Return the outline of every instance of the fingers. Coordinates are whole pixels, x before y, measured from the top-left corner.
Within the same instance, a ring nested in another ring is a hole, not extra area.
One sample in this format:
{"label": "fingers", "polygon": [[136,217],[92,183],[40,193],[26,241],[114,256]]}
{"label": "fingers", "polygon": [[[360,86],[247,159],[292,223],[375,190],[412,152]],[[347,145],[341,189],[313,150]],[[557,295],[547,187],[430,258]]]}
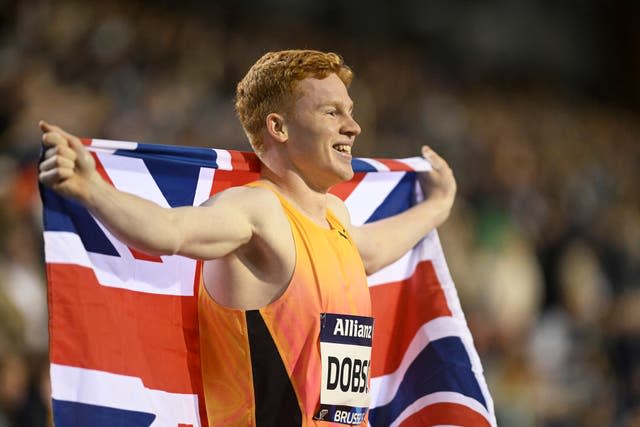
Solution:
{"label": "fingers", "polygon": [[43,120],[42,119],[39,123],[40,130],[44,133],[51,132],[60,134],[63,138],[70,140],[74,139],[78,139],[77,137],[67,132],[58,126],[57,126],[50,124]]}
{"label": "fingers", "polygon": [[64,144],[67,144],[67,138],[65,138],[64,133],[61,129],[56,126],[51,125],[42,120],[38,123],[40,128],[43,133],[42,138],[43,143],[47,146],[52,146]]}
{"label": "fingers", "polygon": [[54,169],[67,169],[71,170],[75,167],[75,163],[73,159],[59,155],[54,154],[54,155],[41,162],[38,169],[42,172],[48,171]]}
{"label": "fingers", "polygon": [[39,179],[43,184],[52,185],[68,178],[74,174],[76,154],[68,146],[56,146],[50,148],[45,152],[44,159],[39,165]]}
{"label": "fingers", "polygon": [[73,175],[73,170],[69,168],[57,168],[45,171],[39,172],[39,181],[48,186],[55,187],[55,185],[60,183]]}
{"label": "fingers", "polygon": [[430,163],[432,167],[435,171],[439,171],[449,167],[446,161],[427,145],[423,145],[422,148],[422,154],[425,159]]}
{"label": "fingers", "polygon": [[38,124],[38,125],[43,133],[46,132],[51,131],[51,125],[44,121],[45,120],[40,120]]}
{"label": "fingers", "polygon": [[421,148],[421,151],[424,158],[428,158],[428,157],[433,150],[428,146],[427,145],[423,145]]}
{"label": "fingers", "polygon": [[[55,156],[59,156],[67,158],[75,161],[78,157],[77,153],[66,144],[64,140],[58,142],[55,134],[49,135],[45,144],[50,146],[44,153],[44,159],[48,159]],[[50,142],[53,140],[55,142]]]}
{"label": "fingers", "polygon": [[48,123],[43,120],[39,121],[39,126],[43,134],[42,141],[48,146],[63,144],[67,144],[75,150],[81,150],[84,146],[78,137],[69,133],[57,126]]}
{"label": "fingers", "polygon": [[72,176],[76,165],[78,154],[69,144],[73,144],[69,137],[70,135],[56,127],[42,121],[38,124],[44,133],[42,137],[43,144],[46,148],[42,160],[39,165],[39,181],[47,185],[54,186]]}
{"label": "fingers", "polygon": [[61,147],[66,147],[68,150],[69,146],[68,141],[60,134],[56,132],[51,131],[43,134],[42,137],[42,141],[45,147],[49,147],[48,152],[52,149],[61,149]]}

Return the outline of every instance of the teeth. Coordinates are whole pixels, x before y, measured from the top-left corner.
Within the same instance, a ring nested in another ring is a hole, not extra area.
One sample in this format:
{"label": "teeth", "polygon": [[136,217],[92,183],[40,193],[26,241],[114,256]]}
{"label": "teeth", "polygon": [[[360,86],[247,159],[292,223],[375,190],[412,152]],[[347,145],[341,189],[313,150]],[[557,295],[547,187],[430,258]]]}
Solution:
{"label": "teeth", "polygon": [[351,146],[347,144],[336,144],[334,147],[337,151],[350,154],[351,152]]}

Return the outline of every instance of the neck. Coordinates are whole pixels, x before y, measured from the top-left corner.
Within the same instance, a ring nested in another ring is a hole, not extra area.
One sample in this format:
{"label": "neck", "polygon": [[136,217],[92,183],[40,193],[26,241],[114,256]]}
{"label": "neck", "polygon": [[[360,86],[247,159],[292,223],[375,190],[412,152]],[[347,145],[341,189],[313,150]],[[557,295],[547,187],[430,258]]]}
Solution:
{"label": "neck", "polygon": [[319,189],[314,187],[304,180],[301,176],[290,170],[286,170],[279,173],[273,171],[263,164],[261,172],[261,179],[270,183],[297,208],[315,222],[321,226],[326,227],[327,196],[328,190],[323,188]]}

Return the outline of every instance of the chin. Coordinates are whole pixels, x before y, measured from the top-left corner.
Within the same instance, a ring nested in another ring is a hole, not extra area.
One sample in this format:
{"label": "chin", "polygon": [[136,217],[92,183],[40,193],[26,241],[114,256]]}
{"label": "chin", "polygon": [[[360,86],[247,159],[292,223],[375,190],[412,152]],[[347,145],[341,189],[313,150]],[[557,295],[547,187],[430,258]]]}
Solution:
{"label": "chin", "polygon": [[351,180],[354,176],[354,172],[351,166],[347,169],[339,171],[338,175],[340,179],[340,182],[345,182]]}
{"label": "chin", "polygon": [[325,177],[326,181],[322,185],[323,188],[327,188],[329,189],[336,185],[349,181],[353,178],[354,174],[353,169],[347,170],[336,170],[332,171],[331,175]]}

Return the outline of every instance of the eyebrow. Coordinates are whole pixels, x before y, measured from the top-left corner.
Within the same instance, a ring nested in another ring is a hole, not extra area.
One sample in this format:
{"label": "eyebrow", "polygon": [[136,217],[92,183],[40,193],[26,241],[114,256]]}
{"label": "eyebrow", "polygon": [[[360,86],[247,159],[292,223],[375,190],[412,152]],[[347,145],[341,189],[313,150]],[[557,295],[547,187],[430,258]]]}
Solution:
{"label": "eyebrow", "polygon": [[352,113],[354,109],[354,103],[352,102],[345,104],[339,101],[329,101],[325,102],[321,102],[318,106],[318,108],[333,107],[339,107],[341,108],[346,107],[346,110],[350,113]]}

